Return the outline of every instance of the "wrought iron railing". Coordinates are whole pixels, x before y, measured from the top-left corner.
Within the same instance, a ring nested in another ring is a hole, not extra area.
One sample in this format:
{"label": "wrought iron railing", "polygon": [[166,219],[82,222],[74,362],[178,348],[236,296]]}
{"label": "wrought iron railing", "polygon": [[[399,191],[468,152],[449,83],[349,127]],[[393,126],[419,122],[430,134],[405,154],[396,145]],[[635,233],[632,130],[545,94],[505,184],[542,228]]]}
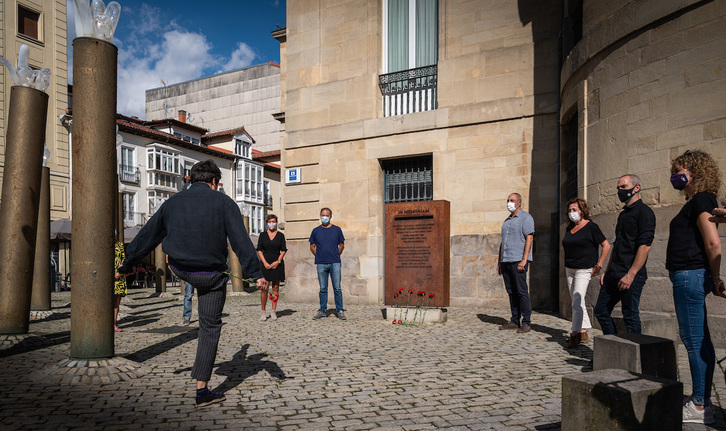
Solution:
{"label": "wrought iron railing", "polygon": [[123,165],[119,165],[119,177],[120,181],[131,183],[140,184],[140,172],[138,168],[131,166]]}
{"label": "wrought iron railing", "polygon": [[383,113],[384,117],[427,111],[437,109],[437,65],[433,65],[386,74],[379,76],[379,87],[383,96]]}

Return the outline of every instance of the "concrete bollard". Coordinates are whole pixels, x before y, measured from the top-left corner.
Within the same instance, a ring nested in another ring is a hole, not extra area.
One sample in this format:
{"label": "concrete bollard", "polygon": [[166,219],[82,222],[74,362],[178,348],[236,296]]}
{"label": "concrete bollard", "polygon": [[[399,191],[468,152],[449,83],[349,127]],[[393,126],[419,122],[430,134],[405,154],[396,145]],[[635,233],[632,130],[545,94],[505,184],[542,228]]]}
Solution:
{"label": "concrete bollard", "polygon": [[656,430],[661,431],[676,430],[680,431],[682,427],[682,402],[683,386],[681,382],[648,376],[617,369],[607,369],[586,373],[581,373],[563,376],[562,385],[561,431],[597,430],[608,431],[619,429],[628,430]]}
{"label": "concrete bollard", "polygon": [[607,335],[594,337],[593,370],[611,369],[615,368],[666,379],[677,380],[677,364],[675,346],[672,340],[665,338],[629,333],[630,334]]}

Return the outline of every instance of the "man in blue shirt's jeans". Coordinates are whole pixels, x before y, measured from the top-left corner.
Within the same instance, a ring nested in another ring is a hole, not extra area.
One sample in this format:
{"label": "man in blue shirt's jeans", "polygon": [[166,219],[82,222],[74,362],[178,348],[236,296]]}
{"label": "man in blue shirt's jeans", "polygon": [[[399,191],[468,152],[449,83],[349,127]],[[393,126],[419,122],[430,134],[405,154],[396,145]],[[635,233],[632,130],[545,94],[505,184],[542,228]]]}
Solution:
{"label": "man in blue shirt's jeans", "polygon": [[328,286],[328,277],[330,276],[333,286],[337,317],[341,320],[347,319],[344,313],[342,293],[340,285],[341,279],[341,261],[340,257],[344,249],[344,237],[341,229],[337,226],[331,224],[332,211],[328,207],[320,210],[321,225],[313,229],[309,240],[311,253],[315,256],[315,260],[320,288],[319,296],[320,308],[313,320],[319,319],[327,316]]}

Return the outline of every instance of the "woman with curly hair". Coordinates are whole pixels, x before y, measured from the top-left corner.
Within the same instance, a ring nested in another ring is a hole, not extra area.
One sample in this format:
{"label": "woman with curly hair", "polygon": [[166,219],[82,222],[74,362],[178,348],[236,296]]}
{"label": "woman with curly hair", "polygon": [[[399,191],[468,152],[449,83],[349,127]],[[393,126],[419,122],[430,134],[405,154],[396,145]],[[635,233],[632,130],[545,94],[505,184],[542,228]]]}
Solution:
{"label": "woman with curly hair", "polygon": [[714,419],[710,396],[715,364],[715,351],[711,340],[707,321],[706,298],[710,291],[723,297],[724,284],[720,277],[721,245],[716,225],[708,221],[713,209],[718,207],[716,196],[719,190],[721,181],[718,166],[709,154],[701,151],[687,151],[672,161],[670,180],[674,188],[684,192],[687,202],[670,223],[666,260],[666,267],[673,285],[673,295],[680,336],[687,351],[693,385],[693,391],[689,401],[683,406],[683,422],[712,424]]}
{"label": "woman with curly hair", "polygon": [[[585,305],[585,299],[590,280],[600,272],[609,251],[610,245],[597,224],[591,221],[587,202],[583,199],[578,197],[572,199],[567,203],[568,221],[567,231],[562,241],[565,257],[565,265],[568,288],[572,299],[572,319],[571,334],[567,342],[567,348],[575,348],[581,343],[589,343],[587,329],[591,328],[590,320]],[[598,257],[598,249],[602,245],[602,251]]]}

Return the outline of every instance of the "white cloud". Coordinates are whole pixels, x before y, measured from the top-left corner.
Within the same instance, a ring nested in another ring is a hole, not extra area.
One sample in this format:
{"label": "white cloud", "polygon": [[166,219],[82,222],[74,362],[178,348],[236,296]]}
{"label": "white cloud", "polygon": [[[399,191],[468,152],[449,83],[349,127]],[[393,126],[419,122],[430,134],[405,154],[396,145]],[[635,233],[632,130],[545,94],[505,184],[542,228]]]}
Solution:
{"label": "white cloud", "polygon": [[238,69],[250,66],[258,56],[250,46],[243,42],[239,42],[229,61],[224,65],[222,71],[226,71]]}
{"label": "white cloud", "polygon": [[174,30],[164,32],[161,40],[157,43],[135,43],[119,51],[118,86],[118,97],[117,108],[119,113],[144,118],[145,112],[145,90],[153,88],[157,88],[163,85],[162,80],[168,84],[173,84],[200,77],[206,68],[218,63],[210,53],[211,47],[203,34]]}
{"label": "white cloud", "polygon": [[[164,10],[144,3],[137,7],[126,7],[122,4],[121,19],[133,17],[133,30],[125,32],[118,27],[113,42],[119,49],[118,61],[117,113],[145,119],[145,90],[163,86],[162,80],[168,85],[198,78],[216,70],[222,72],[250,66],[258,56],[254,49],[241,41],[229,57],[212,54],[212,45],[203,33],[185,30],[172,19],[168,19]],[[75,21],[73,0],[66,0],[68,15],[68,40],[69,82],[73,83],[72,58],[73,54],[72,41],[75,36]],[[121,21],[120,26],[125,24]]]}

